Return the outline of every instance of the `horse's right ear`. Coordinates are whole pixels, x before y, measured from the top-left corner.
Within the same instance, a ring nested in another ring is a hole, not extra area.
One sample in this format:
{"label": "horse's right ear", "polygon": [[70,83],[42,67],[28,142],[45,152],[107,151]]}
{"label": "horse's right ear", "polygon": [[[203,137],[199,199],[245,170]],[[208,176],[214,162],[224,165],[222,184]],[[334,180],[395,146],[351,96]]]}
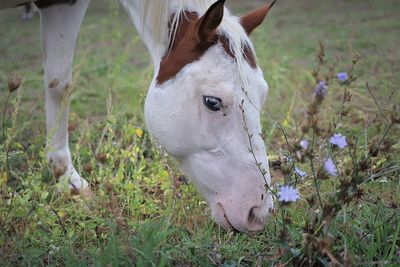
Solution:
{"label": "horse's right ear", "polygon": [[219,25],[221,24],[224,14],[224,6],[225,0],[219,0],[213,4],[201,18],[197,21],[198,27],[198,34],[199,40],[200,42],[209,41],[214,39],[216,30]]}
{"label": "horse's right ear", "polygon": [[274,0],[271,4],[267,4],[258,9],[255,10],[241,17],[240,21],[247,34],[250,35],[253,30],[262,23],[268,13],[272,7],[276,2],[276,0]]}

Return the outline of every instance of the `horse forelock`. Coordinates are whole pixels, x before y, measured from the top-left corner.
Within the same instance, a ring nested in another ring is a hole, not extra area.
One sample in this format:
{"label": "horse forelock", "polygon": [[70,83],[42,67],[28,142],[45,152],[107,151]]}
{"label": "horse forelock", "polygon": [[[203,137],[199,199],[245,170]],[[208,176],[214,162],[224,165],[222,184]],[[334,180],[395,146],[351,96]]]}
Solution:
{"label": "horse forelock", "polygon": [[[185,50],[175,54],[179,56],[172,60],[173,52],[172,54],[173,46],[189,38],[184,36],[183,32],[188,30],[189,24],[205,13],[216,0],[198,0],[194,1],[184,0],[168,0],[155,3],[157,1],[144,1],[142,15],[143,25],[151,23],[153,38],[156,42],[164,44],[163,58],[160,66],[164,68],[166,66],[171,67],[158,75],[157,82],[161,83],[172,78],[186,65],[200,58],[209,47],[202,47],[199,53],[191,53],[184,55]],[[247,34],[241,25],[239,18],[234,16],[225,8],[223,19],[217,30],[218,37],[217,41],[223,45],[224,49],[230,56],[235,58],[235,64],[237,65],[242,82],[244,87],[247,88],[248,83],[244,68],[247,63],[253,68],[256,68],[255,54],[253,46]],[[166,61],[169,57],[169,62]]]}

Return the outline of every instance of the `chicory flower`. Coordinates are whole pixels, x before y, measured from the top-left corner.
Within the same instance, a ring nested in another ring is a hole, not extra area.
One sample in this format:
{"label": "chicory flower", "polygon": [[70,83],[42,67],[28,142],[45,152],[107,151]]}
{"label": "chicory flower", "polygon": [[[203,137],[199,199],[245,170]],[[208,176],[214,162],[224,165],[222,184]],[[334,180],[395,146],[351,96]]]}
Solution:
{"label": "chicory flower", "polygon": [[280,191],[278,193],[279,197],[279,201],[284,202],[293,202],[297,201],[300,197],[299,198],[299,193],[297,189],[289,185],[285,185],[280,187]]}
{"label": "chicory flower", "polygon": [[325,171],[330,175],[332,176],[336,176],[338,175],[336,166],[335,165],[332,159],[331,160],[330,158],[326,160],[324,164]]}

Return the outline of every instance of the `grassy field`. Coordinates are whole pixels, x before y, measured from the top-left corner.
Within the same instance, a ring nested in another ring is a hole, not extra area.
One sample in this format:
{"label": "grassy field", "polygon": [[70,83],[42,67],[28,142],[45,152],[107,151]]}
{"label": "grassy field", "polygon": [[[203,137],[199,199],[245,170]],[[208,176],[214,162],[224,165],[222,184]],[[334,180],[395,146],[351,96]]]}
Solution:
{"label": "grassy field", "polygon": [[[143,104],[147,89],[152,77],[150,58],[128,17],[115,1],[96,0],[92,2],[82,28],[75,56],[70,124],[70,142],[75,165],[91,185],[96,197],[89,202],[66,194],[58,195],[54,176],[48,167],[45,155],[45,118],[39,28],[39,20],[22,21],[20,9],[0,11],[0,107],[4,115],[6,139],[0,133],[0,266],[37,266],[50,265],[81,266],[166,266],[327,266],[331,264],[353,266],[400,266],[400,128],[398,123],[400,96],[400,7],[396,0],[357,0],[345,1],[287,0],[278,2],[263,25],[252,35],[257,51],[258,61],[270,86],[269,97],[263,110],[271,117],[263,116],[262,121],[271,162],[281,163],[273,172],[274,184],[295,184],[300,191],[302,200],[290,205],[279,205],[263,233],[256,235],[226,233],[212,222],[208,207],[171,158],[154,148],[144,125]],[[290,168],[295,165],[283,158],[294,157],[297,142],[318,132],[301,130],[311,125],[305,118],[314,102],[315,76],[331,79],[332,73],[347,71],[358,79],[344,85],[330,79],[328,97],[318,107],[317,122],[323,133],[316,134],[315,155],[296,160],[295,164],[309,174],[300,180]],[[338,179],[318,179],[313,164],[322,166],[321,159],[326,151],[334,155],[340,169]],[[323,142],[332,131],[343,133],[351,141],[344,151],[334,150]],[[7,79],[14,70],[25,80],[21,89],[11,94],[10,104],[4,106],[8,94]],[[239,15],[265,2],[232,0],[227,3]],[[325,45],[325,60],[319,66],[316,55],[320,49],[320,41]],[[341,101],[346,90],[352,93],[351,102]],[[11,175],[6,175],[5,160],[9,158]],[[322,199],[322,205],[315,204],[317,191]],[[360,58],[352,71],[351,65],[357,54]]]}

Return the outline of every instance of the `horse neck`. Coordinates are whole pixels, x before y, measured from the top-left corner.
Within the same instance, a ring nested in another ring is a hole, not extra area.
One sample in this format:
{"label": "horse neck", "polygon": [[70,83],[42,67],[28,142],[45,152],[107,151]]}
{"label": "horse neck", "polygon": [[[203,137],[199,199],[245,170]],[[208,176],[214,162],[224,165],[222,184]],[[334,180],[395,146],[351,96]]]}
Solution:
{"label": "horse neck", "polygon": [[163,48],[162,43],[156,40],[155,40],[153,32],[154,30],[150,21],[150,20],[142,13],[146,11],[146,5],[145,1],[141,0],[120,0],[120,2],[131,18],[142,40],[146,46],[152,58],[154,66],[157,66],[160,60],[160,54]]}

